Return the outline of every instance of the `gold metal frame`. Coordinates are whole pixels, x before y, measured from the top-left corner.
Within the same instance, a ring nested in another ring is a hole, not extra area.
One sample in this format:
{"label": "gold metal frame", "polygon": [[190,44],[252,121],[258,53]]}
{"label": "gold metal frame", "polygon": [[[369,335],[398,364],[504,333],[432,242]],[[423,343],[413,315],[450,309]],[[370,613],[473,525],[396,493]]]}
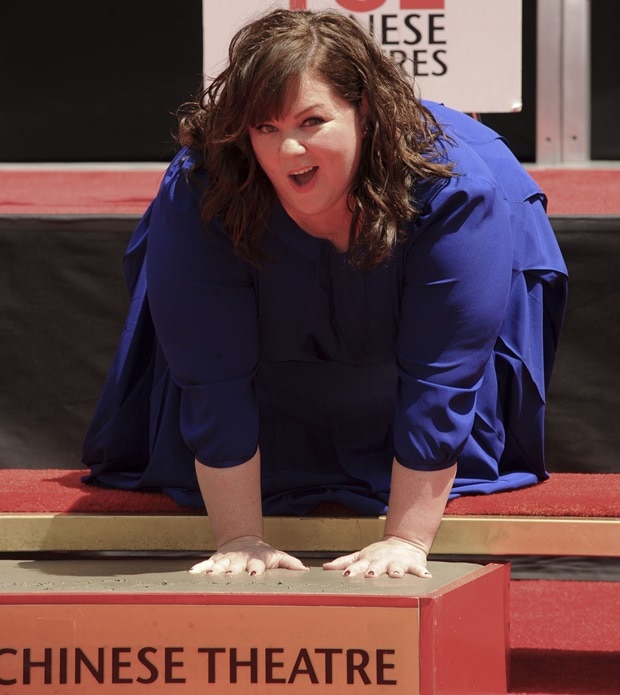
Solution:
{"label": "gold metal frame", "polygon": [[[101,551],[202,552],[212,550],[214,543],[207,517],[179,515],[13,514],[0,514],[0,552],[97,552]],[[620,557],[620,520],[615,518],[484,516],[446,516],[443,521],[432,549],[435,555],[560,555]],[[302,552],[351,552],[381,538],[385,517],[265,517],[265,538],[283,550]]]}

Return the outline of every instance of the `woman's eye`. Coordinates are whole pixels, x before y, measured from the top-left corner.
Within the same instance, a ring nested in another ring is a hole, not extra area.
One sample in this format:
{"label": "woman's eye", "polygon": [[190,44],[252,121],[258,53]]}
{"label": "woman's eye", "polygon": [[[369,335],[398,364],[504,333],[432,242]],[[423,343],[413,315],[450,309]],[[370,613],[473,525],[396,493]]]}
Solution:
{"label": "woman's eye", "polygon": [[276,130],[275,126],[273,126],[269,124],[259,124],[253,127],[258,131],[267,134],[275,132]]}
{"label": "woman's eye", "polygon": [[318,117],[311,117],[307,119],[306,119],[304,123],[308,126],[314,126],[319,125],[324,122],[322,118]]}

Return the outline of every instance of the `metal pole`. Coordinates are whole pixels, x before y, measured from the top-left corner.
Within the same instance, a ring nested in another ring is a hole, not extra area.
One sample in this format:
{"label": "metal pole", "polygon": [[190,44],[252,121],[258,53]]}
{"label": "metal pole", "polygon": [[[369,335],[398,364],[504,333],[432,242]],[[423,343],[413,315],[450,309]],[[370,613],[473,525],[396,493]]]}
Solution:
{"label": "metal pole", "polygon": [[591,101],[590,78],[591,61],[590,48],[591,35],[590,26],[590,0],[564,0],[562,43],[563,63],[562,111],[563,117],[562,140],[563,162],[584,162],[590,159],[590,118]]}
{"label": "metal pole", "polygon": [[536,161],[540,164],[556,164],[562,162],[562,32],[563,0],[538,0],[537,7],[536,66]]}
{"label": "metal pole", "polygon": [[537,13],[536,161],[540,164],[576,163],[589,161],[590,157],[591,100],[590,85],[591,58],[590,53],[591,32],[590,27],[591,0],[538,0]]}

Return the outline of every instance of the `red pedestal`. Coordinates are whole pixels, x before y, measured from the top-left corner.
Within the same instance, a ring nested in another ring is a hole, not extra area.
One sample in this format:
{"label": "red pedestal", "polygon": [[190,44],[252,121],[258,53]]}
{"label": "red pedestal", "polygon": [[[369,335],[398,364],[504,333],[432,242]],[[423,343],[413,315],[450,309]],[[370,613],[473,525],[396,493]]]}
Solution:
{"label": "red pedestal", "polygon": [[[397,695],[454,695],[507,693],[507,631],[509,571],[508,566],[432,563],[433,580],[346,579],[315,567],[308,573],[275,572],[254,580],[247,577],[210,580],[177,572],[141,573],[138,560],[134,574],[109,570],[106,582],[97,581],[90,566],[72,564],[71,582],[62,581],[56,565],[53,578],[36,591],[10,591],[0,594],[0,693],[67,694],[77,693],[132,694],[139,688],[150,695],[181,692],[261,694],[390,693]],[[3,575],[5,583],[24,571],[23,566]]]}

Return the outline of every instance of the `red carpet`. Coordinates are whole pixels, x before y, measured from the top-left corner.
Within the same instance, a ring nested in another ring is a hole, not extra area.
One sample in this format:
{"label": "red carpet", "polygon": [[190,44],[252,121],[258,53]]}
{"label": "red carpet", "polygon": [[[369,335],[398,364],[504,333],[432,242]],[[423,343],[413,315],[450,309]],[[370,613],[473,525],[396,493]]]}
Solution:
{"label": "red carpet", "polygon": [[122,214],[142,215],[156,193],[163,174],[163,166],[158,169],[92,169],[8,169],[0,170],[0,215],[47,214]]}
{"label": "red carpet", "polygon": [[616,215],[620,213],[620,168],[602,168],[600,169],[531,169],[530,173],[548,197],[548,211],[550,215]]}
{"label": "red carpet", "polygon": [[620,582],[511,581],[511,684],[509,692],[532,695],[618,695],[620,691]]}
{"label": "red carpet", "polygon": [[[155,194],[162,177],[164,165],[151,167],[127,167],[120,165],[115,169],[108,167],[57,167],[49,165],[44,168],[26,167],[21,168],[11,167],[0,168],[0,215],[47,214],[142,214]],[[620,168],[542,168],[532,167],[529,171],[549,197],[549,214],[554,215],[620,215]]]}
{"label": "red carpet", "polygon": [[80,480],[88,470],[57,470],[1,469],[0,474],[0,511],[18,513],[116,513],[129,514],[204,513],[204,510],[193,510],[180,506],[165,494],[102,489],[98,487],[84,485]]}
{"label": "red carpet", "polygon": [[612,474],[579,474],[557,473],[551,475],[550,479],[538,485],[518,490],[484,496],[473,496],[458,498],[449,503],[447,513],[458,515],[476,514],[497,515],[555,516],[618,517],[620,513],[620,475]]}
{"label": "red carpet", "polygon": [[[80,480],[86,470],[56,470],[0,469],[0,512],[61,513],[65,512],[84,513],[202,513],[201,510],[193,510],[181,507],[164,494],[103,489],[82,484]],[[578,474],[558,473],[542,484],[525,489],[485,496],[467,497],[451,500],[445,513],[456,515],[479,514],[496,515],[620,517],[620,474]]]}

